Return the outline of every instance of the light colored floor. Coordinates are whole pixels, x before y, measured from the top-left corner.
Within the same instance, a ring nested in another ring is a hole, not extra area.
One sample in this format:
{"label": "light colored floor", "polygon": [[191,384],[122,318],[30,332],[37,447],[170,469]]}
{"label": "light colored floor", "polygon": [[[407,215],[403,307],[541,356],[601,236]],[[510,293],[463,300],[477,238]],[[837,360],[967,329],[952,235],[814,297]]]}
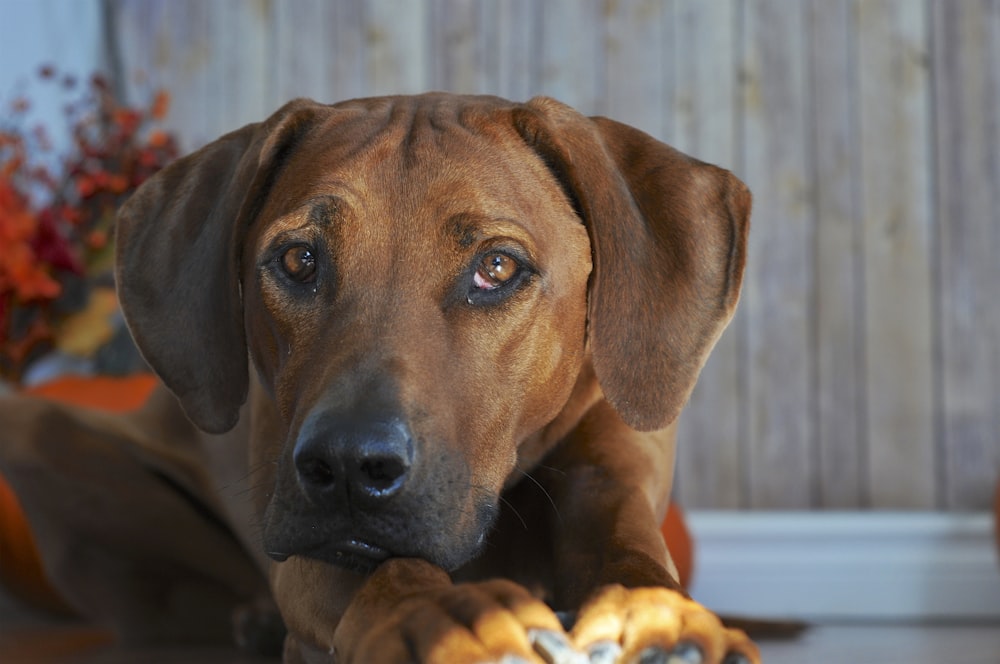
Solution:
{"label": "light colored floor", "polygon": [[1000,624],[986,625],[923,625],[859,624],[855,625],[826,625],[812,628],[795,641],[763,643],[761,646],[764,664],[1000,664]]}
{"label": "light colored floor", "polygon": [[[1000,664],[1000,626],[818,626],[796,641],[762,643],[761,648],[765,664]],[[37,664],[52,662],[68,662],[76,664],[265,664],[273,661],[249,657],[228,649],[145,650],[121,652],[99,644],[92,631],[65,626],[24,631],[14,634],[0,629],[0,662],[12,664]]]}
{"label": "light colored floor", "polygon": [[[936,625],[848,624],[814,626],[797,639],[785,642],[774,641],[760,643],[765,664],[1000,664],[1000,624],[966,625]],[[53,622],[22,610],[0,594],[0,664],[45,664],[59,662],[74,664],[272,664],[272,660],[253,658],[228,649],[142,650],[122,651],[114,649],[99,632],[72,622]]]}

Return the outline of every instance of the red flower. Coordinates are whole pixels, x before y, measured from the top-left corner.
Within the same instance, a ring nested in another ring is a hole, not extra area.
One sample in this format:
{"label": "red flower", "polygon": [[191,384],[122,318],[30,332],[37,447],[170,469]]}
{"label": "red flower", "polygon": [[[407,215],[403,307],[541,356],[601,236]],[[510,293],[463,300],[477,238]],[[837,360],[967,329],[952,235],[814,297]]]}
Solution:
{"label": "red flower", "polygon": [[57,216],[52,208],[47,208],[39,216],[37,230],[31,242],[31,246],[39,261],[57,270],[63,270],[82,275],[84,271],[84,267],[67,238],[59,229],[57,223]]}

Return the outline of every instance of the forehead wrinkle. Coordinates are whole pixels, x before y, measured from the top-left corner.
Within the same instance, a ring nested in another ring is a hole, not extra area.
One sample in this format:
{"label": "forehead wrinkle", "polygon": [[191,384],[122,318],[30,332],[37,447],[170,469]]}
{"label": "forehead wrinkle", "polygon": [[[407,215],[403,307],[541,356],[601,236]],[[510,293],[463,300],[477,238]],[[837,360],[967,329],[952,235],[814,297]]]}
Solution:
{"label": "forehead wrinkle", "polygon": [[524,223],[514,218],[508,217],[494,217],[474,212],[460,212],[449,217],[445,226],[445,231],[461,248],[466,249],[477,242],[491,238],[504,237],[518,241],[531,253],[533,253],[533,236]]}
{"label": "forehead wrinkle", "polygon": [[265,245],[272,244],[283,235],[299,233],[312,229],[324,232],[334,225],[337,219],[345,216],[348,206],[341,196],[334,195],[323,195],[313,197],[286,213],[280,215],[266,225],[261,234],[261,243]]}

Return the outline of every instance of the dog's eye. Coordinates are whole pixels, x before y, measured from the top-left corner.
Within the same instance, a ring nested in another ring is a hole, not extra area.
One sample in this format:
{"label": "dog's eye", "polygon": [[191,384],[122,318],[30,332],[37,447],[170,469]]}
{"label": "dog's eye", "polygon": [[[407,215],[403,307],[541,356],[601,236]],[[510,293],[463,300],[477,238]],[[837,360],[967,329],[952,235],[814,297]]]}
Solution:
{"label": "dog's eye", "polygon": [[491,253],[481,259],[473,278],[475,288],[482,290],[493,290],[511,281],[518,273],[520,266],[512,257],[502,253]]}
{"label": "dog's eye", "polygon": [[468,286],[465,297],[468,304],[476,306],[491,306],[500,304],[521,290],[531,279],[535,272],[527,260],[519,257],[519,252],[503,251],[492,251],[480,255],[473,264],[472,269],[471,283],[465,282]]}
{"label": "dog's eye", "polygon": [[316,261],[314,253],[311,247],[303,245],[296,245],[285,250],[281,257],[281,264],[284,271],[292,280],[302,283],[308,283],[314,281],[316,276]]}

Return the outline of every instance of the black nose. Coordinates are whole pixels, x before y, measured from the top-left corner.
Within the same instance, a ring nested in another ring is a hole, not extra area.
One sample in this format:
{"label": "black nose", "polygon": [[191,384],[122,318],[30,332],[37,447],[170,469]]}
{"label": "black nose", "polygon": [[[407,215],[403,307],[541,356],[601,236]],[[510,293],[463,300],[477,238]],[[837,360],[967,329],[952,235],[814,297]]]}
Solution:
{"label": "black nose", "polygon": [[301,486],[314,503],[324,505],[344,500],[372,504],[387,500],[401,491],[405,485],[413,460],[413,441],[408,427],[394,419],[361,422],[331,417],[319,417],[305,425],[296,443],[293,458]]}

